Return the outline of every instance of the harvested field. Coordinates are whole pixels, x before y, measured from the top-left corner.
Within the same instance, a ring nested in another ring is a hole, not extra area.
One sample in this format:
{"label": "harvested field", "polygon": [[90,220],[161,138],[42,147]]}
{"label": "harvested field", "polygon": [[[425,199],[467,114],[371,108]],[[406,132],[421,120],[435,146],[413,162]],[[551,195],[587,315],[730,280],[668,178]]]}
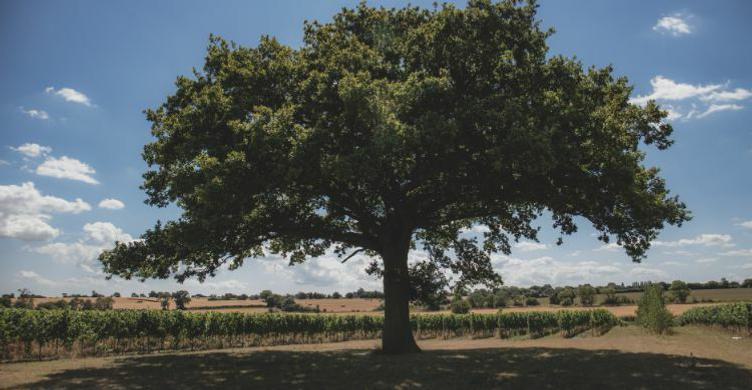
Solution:
{"label": "harvested field", "polygon": [[[383,315],[382,311],[375,310],[383,303],[380,299],[368,299],[354,298],[352,299],[314,299],[296,300],[300,305],[314,308],[318,306],[321,312],[343,314],[360,314]],[[264,313],[268,311],[263,301],[259,300],[209,300],[205,298],[193,298],[188,306],[188,310],[199,312],[209,311],[224,312],[259,313]],[[158,298],[133,298],[121,297],[114,299],[113,309],[152,309],[157,310],[161,308]],[[501,309],[506,312],[547,311],[593,309],[591,307],[582,307],[578,306],[566,307],[540,305],[542,306],[518,307],[509,307]],[[625,316],[634,315],[637,307],[636,305],[626,305],[624,306],[602,306],[617,316]],[[693,307],[712,305],[717,303],[700,303],[696,304],[668,304],[668,308],[673,314],[678,315]],[[72,298],[34,298],[35,304],[62,299],[70,300]],[[495,313],[499,309],[473,309],[472,311],[478,313]],[[747,297],[746,292],[734,295],[752,301],[752,297]],[[450,312],[445,310],[437,312],[426,312],[429,313],[446,313]],[[731,294],[721,294],[730,300]],[[711,291],[724,291],[722,290],[707,290]],[[751,290],[749,289],[736,289],[740,290]]]}
{"label": "harvested field", "polygon": [[296,345],[187,353],[177,353],[8,364],[0,366],[0,387],[21,388],[203,388],[209,387],[274,389],[321,388],[335,389],[364,388],[603,388],[710,389],[750,389],[752,385],[752,338],[734,339],[726,332],[706,328],[692,327],[677,328],[675,335],[659,337],[647,334],[636,326],[616,328],[601,337],[584,336],[567,339],[548,337],[531,340],[472,339],[428,340],[419,341],[423,353],[399,356],[385,356],[372,352],[379,342],[371,340],[311,345]]}
{"label": "harvested field", "polygon": [[[296,300],[300,305],[314,308],[318,306],[320,310],[330,313],[355,313],[372,312],[381,305],[382,299],[371,299],[353,298],[351,299],[314,299]],[[188,310],[209,311],[267,312],[266,304],[261,300],[210,300],[206,298],[193,298],[187,306]],[[113,309],[152,309],[157,310],[161,309],[160,302],[157,298],[114,297]],[[74,298],[49,297],[33,299],[35,304],[59,300],[62,299],[68,301]],[[81,298],[88,300],[93,300],[93,298]],[[171,303],[171,309],[175,305]]]}

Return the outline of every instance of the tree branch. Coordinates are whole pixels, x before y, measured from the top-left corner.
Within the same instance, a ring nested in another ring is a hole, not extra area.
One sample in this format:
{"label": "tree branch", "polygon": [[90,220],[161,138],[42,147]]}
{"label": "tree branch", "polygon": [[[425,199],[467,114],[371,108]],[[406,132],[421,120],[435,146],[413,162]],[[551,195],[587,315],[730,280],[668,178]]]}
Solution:
{"label": "tree branch", "polygon": [[357,254],[365,250],[363,249],[365,248],[360,248],[351,253],[351,254],[341,261],[342,265],[343,264],[351,258]]}

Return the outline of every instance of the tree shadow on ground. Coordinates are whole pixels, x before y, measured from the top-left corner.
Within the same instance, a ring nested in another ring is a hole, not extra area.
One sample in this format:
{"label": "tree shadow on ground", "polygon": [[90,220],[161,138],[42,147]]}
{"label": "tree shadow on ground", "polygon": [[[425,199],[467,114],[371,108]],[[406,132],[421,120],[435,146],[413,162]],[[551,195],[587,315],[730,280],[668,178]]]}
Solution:
{"label": "tree shadow on ground", "polygon": [[210,387],[276,389],[318,388],[331,389],[390,388],[460,388],[483,389],[489,388],[534,389],[603,388],[698,389],[752,389],[752,370],[725,361],[646,353],[627,353],[610,350],[594,350],[533,348],[514,349],[435,350],[404,356],[387,356],[368,351],[305,352],[285,351],[227,352],[120,358],[109,368],[70,370],[51,375],[31,388],[206,388]]}

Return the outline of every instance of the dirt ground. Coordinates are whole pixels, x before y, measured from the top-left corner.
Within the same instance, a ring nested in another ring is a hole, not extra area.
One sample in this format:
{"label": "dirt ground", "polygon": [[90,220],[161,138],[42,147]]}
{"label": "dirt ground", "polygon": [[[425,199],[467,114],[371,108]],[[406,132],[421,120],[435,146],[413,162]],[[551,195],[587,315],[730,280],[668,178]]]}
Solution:
{"label": "dirt ground", "polygon": [[648,335],[635,326],[615,328],[601,337],[584,335],[569,339],[553,336],[532,340],[471,339],[429,340],[418,341],[424,352],[403,356],[386,356],[374,351],[380,343],[375,340],[309,345],[298,345],[213,351],[5,364],[0,366],[0,388],[205,388],[210,387],[276,389],[320,388],[335,389],[366,388],[460,388],[565,389],[572,388],[727,389],[752,389],[752,338],[738,338],[724,331],[693,327],[677,328],[675,334],[668,336]]}

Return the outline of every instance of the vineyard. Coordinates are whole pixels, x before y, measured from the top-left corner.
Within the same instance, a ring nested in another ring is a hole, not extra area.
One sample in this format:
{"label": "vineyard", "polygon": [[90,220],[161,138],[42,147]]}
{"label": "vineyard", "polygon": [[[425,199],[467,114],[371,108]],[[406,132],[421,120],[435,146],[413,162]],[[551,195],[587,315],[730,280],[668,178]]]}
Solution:
{"label": "vineyard", "polygon": [[747,332],[752,334],[752,303],[733,303],[721,305],[700,307],[690,309],[677,318],[677,322],[681,325],[695,325],[718,326],[740,332]]}
{"label": "vineyard", "polygon": [[[5,309],[0,311],[0,345],[3,361],[135,353],[144,353],[169,350],[191,350],[285,344],[325,342],[379,338],[383,325],[383,317],[377,316],[290,314],[251,314],[233,313],[133,310],[88,311]],[[569,337],[588,330],[600,335],[620,321],[605,309],[584,311],[526,312],[457,315],[453,314],[413,315],[410,320],[418,338],[489,337],[540,336],[557,333]]]}

